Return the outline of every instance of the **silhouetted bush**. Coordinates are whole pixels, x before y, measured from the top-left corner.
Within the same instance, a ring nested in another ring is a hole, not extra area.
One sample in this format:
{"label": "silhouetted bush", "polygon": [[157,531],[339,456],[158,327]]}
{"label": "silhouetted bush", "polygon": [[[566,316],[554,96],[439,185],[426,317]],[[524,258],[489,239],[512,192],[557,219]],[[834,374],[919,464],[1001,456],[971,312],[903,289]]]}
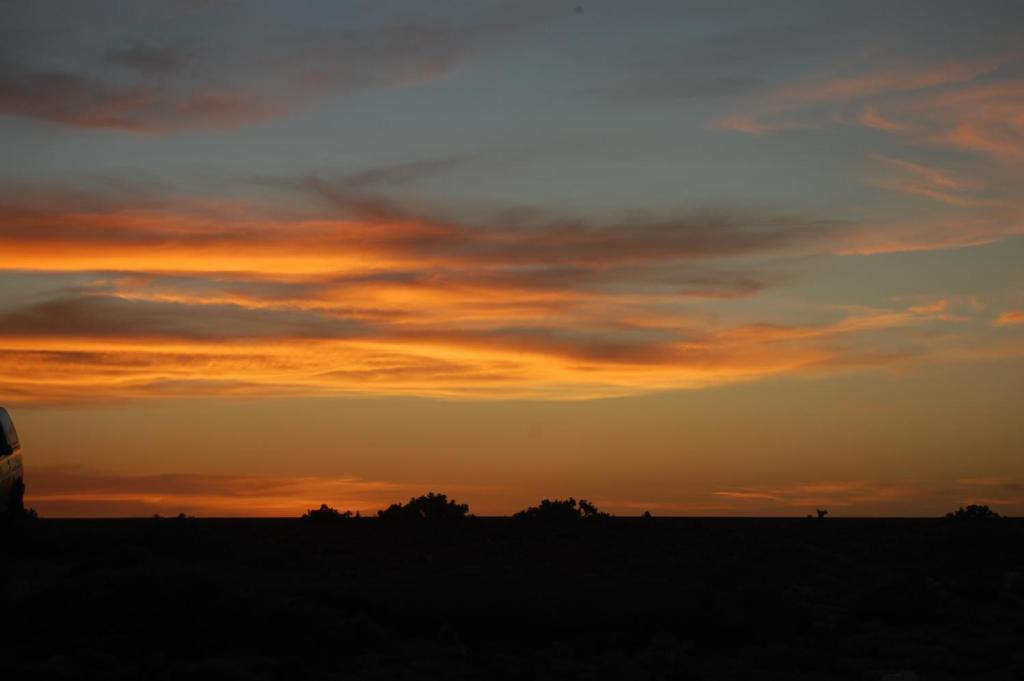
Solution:
{"label": "silhouetted bush", "polygon": [[192,520],[196,520],[194,516],[191,516],[181,511],[177,516],[161,516],[158,512],[151,517],[155,521],[174,521],[183,522]]}
{"label": "silhouetted bush", "polygon": [[957,511],[948,513],[944,516],[948,520],[952,520],[966,522],[984,522],[1002,519],[1000,515],[992,510],[986,505],[969,505],[965,508],[961,506]]}
{"label": "silhouetted bush", "polygon": [[514,519],[535,521],[549,523],[577,522],[586,519],[598,519],[610,517],[609,514],[600,511],[592,504],[583,498],[577,502],[573,497],[566,500],[553,500],[545,499],[540,502],[539,506],[530,507],[513,515]]}
{"label": "silhouetted bush", "polygon": [[14,524],[34,521],[38,519],[38,514],[33,508],[22,507],[18,509],[8,510],[7,512],[0,514],[0,524]]}
{"label": "silhouetted bush", "polygon": [[436,494],[431,492],[426,495],[412,498],[405,504],[393,504],[386,509],[378,512],[378,517],[386,521],[407,522],[451,523],[463,520],[467,517],[469,509],[468,504],[459,504],[453,500],[449,500],[445,494]]}
{"label": "silhouetted bush", "polygon": [[317,523],[328,523],[335,522],[352,517],[352,511],[340,512],[336,509],[325,504],[321,504],[320,509],[311,509],[302,515],[302,520]]}

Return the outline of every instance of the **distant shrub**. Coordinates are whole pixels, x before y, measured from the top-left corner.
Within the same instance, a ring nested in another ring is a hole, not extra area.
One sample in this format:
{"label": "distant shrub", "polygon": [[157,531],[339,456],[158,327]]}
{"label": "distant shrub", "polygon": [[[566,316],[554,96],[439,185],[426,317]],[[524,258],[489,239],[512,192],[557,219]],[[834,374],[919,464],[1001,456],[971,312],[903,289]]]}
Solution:
{"label": "distant shrub", "polygon": [[543,499],[538,506],[530,507],[514,514],[513,518],[521,520],[529,520],[548,523],[574,522],[586,519],[598,519],[610,517],[609,514],[600,511],[591,503],[584,499],[577,501],[571,497],[566,500],[553,500]]}
{"label": "distant shrub", "polygon": [[378,511],[378,517],[386,521],[405,522],[451,523],[463,520],[468,516],[469,506],[448,499],[446,495],[430,492],[426,495],[411,498],[406,504],[393,504],[386,509]]}
{"label": "distant shrub", "polygon": [[992,510],[986,505],[969,505],[965,508],[961,507],[956,511],[947,513],[945,517],[948,520],[952,520],[964,522],[983,522],[1001,519],[1000,515]]}
{"label": "distant shrub", "polygon": [[191,516],[181,511],[178,515],[174,516],[162,516],[158,513],[155,513],[151,518],[156,521],[168,520],[179,521],[183,521],[194,520],[195,516]]}
{"label": "distant shrub", "polygon": [[349,518],[353,515],[351,511],[340,512],[336,509],[325,504],[321,504],[320,509],[310,509],[301,517],[303,521],[318,523],[327,523],[334,522]]}
{"label": "distant shrub", "polygon": [[0,514],[0,524],[30,522],[38,519],[38,515],[35,509],[23,507],[24,508],[10,510]]}

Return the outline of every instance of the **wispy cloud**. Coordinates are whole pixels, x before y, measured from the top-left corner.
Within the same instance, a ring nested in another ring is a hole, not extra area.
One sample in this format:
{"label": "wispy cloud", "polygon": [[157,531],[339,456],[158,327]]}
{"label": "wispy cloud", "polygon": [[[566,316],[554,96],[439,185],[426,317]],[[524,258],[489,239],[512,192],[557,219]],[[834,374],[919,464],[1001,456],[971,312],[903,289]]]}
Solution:
{"label": "wispy cloud", "polygon": [[[514,499],[510,489],[492,485],[437,485],[435,481],[385,481],[342,475],[245,475],[186,473],[138,474],[109,471],[77,465],[35,466],[26,501],[46,517],[70,517],[175,515],[179,513],[200,516],[296,517],[322,503],[371,515],[377,510],[430,490],[440,490],[469,502],[476,513],[512,513],[525,503],[522,498]],[[992,476],[948,480],[912,479],[823,479],[788,484],[689,488],[661,492],[654,498],[593,497],[601,508],[629,516],[647,509],[658,515],[701,515],[724,516],[763,515],[791,516],[812,513],[817,508],[826,508],[834,516],[940,515],[966,504],[983,503],[1008,516],[1024,512],[1024,481],[1015,478]]]}
{"label": "wispy cloud", "polygon": [[97,209],[59,209],[60,198],[53,196],[47,209],[10,203],[0,207],[0,242],[4,249],[0,266],[22,269],[135,269],[203,271],[245,271],[253,267],[263,272],[302,273],[392,269],[402,264],[507,267],[560,267],[615,268],[656,263],[693,262],[802,249],[821,250],[830,239],[850,226],[841,221],[780,215],[687,213],[665,216],[639,214],[599,221],[539,212],[485,216],[472,222],[415,212],[388,198],[352,192],[348,182],[339,190],[318,180],[309,182],[307,191],[328,201],[328,212],[278,216],[273,209],[227,203],[181,203],[171,206],[124,205]]}
{"label": "wispy cloud", "polygon": [[1024,158],[1024,122],[1020,114],[1024,91],[1024,84],[1013,75],[1020,62],[1020,54],[1009,54],[980,59],[888,66],[851,75],[811,78],[777,88],[762,95],[750,111],[723,116],[714,121],[714,127],[757,135],[807,126],[820,126],[836,121],[855,121],[871,129],[900,136],[916,144],[958,148],[1005,160],[1018,161]]}
{"label": "wispy cloud", "polygon": [[750,115],[732,114],[717,118],[712,123],[713,128],[754,135],[762,135],[768,133],[805,129],[812,127],[808,124],[792,121],[757,119]]}
{"label": "wispy cloud", "polygon": [[[903,219],[878,219],[876,225],[861,224],[841,234],[834,252],[859,255],[968,247],[1000,241],[1024,233],[1024,208],[1020,200],[1022,175],[1011,166],[1024,157],[1024,87],[1015,75],[1020,67],[1020,52],[1008,52],[987,57],[938,61],[918,60],[884,64],[851,72],[848,68],[801,78],[758,95],[743,113],[726,114],[713,120],[710,126],[756,136],[813,127],[823,134],[838,135],[852,124],[863,126],[905,144],[898,156],[893,152],[868,154],[875,163],[865,175],[866,185],[904,196],[909,201],[940,203],[946,210]],[[949,150],[974,153],[978,158],[969,160]],[[930,159],[941,158],[941,166]],[[891,145],[891,139],[878,145]]]}
{"label": "wispy cloud", "polygon": [[[724,326],[656,307],[648,308],[646,318],[630,321],[642,304],[624,301],[618,321],[612,308],[570,300],[544,313],[542,306],[515,322],[515,308],[503,308],[495,315],[470,315],[431,300],[383,307],[376,316],[350,313],[346,307],[326,301],[305,310],[205,303],[184,297],[173,303],[88,294],[79,297],[20,306],[0,318],[0,382],[11,401],[53,403],[184,395],[407,394],[459,397],[519,397],[573,399],[632,394],[653,390],[701,387],[778,375],[816,375],[852,370],[902,368],[932,361],[950,361],[949,345],[941,342],[941,325],[960,325],[972,320],[972,308],[952,309],[950,300],[920,302],[901,308],[852,310],[834,322],[815,325],[751,324]],[[917,330],[931,328],[927,347],[916,341]]]}
{"label": "wispy cloud", "polygon": [[[180,513],[203,516],[262,517],[297,517],[307,510],[327,503],[337,508],[370,514],[390,504],[434,488],[429,484],[413,484],[368,480],[352,476],[222,475],[189,473],[137,475],[110,472],[79,466],[39,466],[34,468],[28,502],[44,516],[72,517],[176,515]],[[480,493],[495,490],[486,488],[446,485],[445,490],[455,493],[470,491]]]}
{"label": "wispy cloud", "polygon": [[1024,326],[1024,310],[1010,310],[1002,313],[995,321],[996,326]]}
{"label": "wispy cloud", "polygon": [[[142,35],[97,50],[93,43],[69,40],[65,33],[32,24],[33,40],[23,41],[0,55],[0,114],[28,117],[70,126],[152,133],[162,133],[194,128],[233,128],[280,117],[319,98],[415,84],[442,78],[471,57],[495,48],[504,37],[518,32],[533,21],[533,16],[523,11],[517,15],[482,18],[473,24],[400,20],[361,27],[343,26],[288,30],[272,24],[269,16],[260,28],[233,33],[223,40],[204,40],[197,24],[194,36],[167,44]],[[64,54],[63,64],[55,65],[52,52]],[[258,24],[258,11],[246,18]]]}
{"label": "wispy cloud", "polygon": [[1001,513],[1018,514],[1024,507],[1024,486],[1021,481],[1009,478],[960,479],[951,483],[931,480],[830,480],[771,486],[752,486],[724,488],[713,491],[711,495],[726,502],[729,514],[788,515],[798,512],[811,512],[818,508],[829,509],[833,515],[858,516],[903,515],[913,508],[915,513],[941,515],[960,506],[976,503],[994,505]]}
{"label": "wispy cloud", "polygon": [[969,207],[974,206],[998,206],[1002,202],[977,195],[979,190],[983,188],[981,182],[958,177],[948,171],[932,166],[882,155],[875,155],[874,159],[888,166],[891,172],[876,174],[868,182],[878,187],[905,194],[921,197],[949,205]]}
{"label": "wispy cloud", "polygon": [[[305,177],[275,185],[321,204],[301,212],[233,202],[148,200],[137,204],[51,195],[46,209],[12,200],[0,210],[0,267],[19,277],[47,278],[54,286],[28,300],[9,299],[0,308],[0,383],[13,401],[50,402],[198,394],[251,395],[357,392],[446,396],[587,398],[712,385],[779,375],[802,375],[925,364],[946,347],[921,345],[907,330],[964,321],[944,306],[910,305],[819,313],[815,323],[783,323],[767,315],[724,324],[706,309],[709,302],[755,296],[787,279],[785,272],[751,264],[751,258],[944,247],[997,239],[1004,233],[979,227],[943,234],[944,242],[928,241],[933,232],[903,233],[835,221],[750,213],[687,213],[677,216],[632,215],[600,222],[536,212],[477,214],[474,221],[416,212],[389,192],[426,175],[461,167],[463,158],[400,164],[326,179]],[[934,168],[895,160],[885,163],[949,192],[973,185]]]}
{"label": "wispy cloud", "polygon": [[1024,222],[1016,215],[1016,211],[1010,211],[1006,217],[969,216],[961,218],[944,218],[918,223],[867,225],[861,226],[843,236],[834,247],[834,252],[842,254],[871,255],[885,253],[911,252],[961,248],[993,243],[1024,234]]}
{"label": "wispy cloud", "polygon": [[792,106],[791,101],[813,102],[843,100],[860,100],[895,93],[915,92],[940,87],[967,83],[996,70],[1008,62],[1007,56],[970,61],[960,61],[952,60],[937,64],[910,64],[884,68],[852,75],[812,79],[783,88],[768,97],[778,99],[780,108]]}

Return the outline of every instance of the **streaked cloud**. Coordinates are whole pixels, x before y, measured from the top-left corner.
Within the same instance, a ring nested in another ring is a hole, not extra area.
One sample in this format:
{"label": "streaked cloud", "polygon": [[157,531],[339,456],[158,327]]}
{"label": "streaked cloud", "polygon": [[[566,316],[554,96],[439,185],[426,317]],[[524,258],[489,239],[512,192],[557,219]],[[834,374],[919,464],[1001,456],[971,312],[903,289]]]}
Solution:
{"label": "streaked cloud", "polygon": [[[919,343],[910,330],[970,322],[977,310],[950,314],[950,301],[842,311],[818,308],[814,322],[792,323],[764,315],[723,322],[710,305],[757,296],[789,279],[770,259],[958,247],[1006,238],[1003,223],[957,224],[956,229],[878,227],[834,220],[776,215],[766,211],[641,213],[596,220],[537,210],[476,212],[459,218],[458,206],[421,210],[395,197],[412,181],[463,167],[467,158],[451,157],[405,163],[336,176],[316,175],[281,182],[257,177],[259,185],[299,198],[301,209],[238,201],[163,199],[155,195],[139,202],[51,193],[44,208],[31,192],[0,207],[0,267],[21,279],[52,283],[29,300],[8,299],[0,308],[0,375],[13,401],[75,403],[80,395],[115,400],[148,396],[369,393],[468,397],[589,398],[698,387],[777,376],[907,367],[949,358],[949,346]],[[933,190],[966,195],[982,185],[923,164],[880,156],[879,162]]]}
{"label": "streaked cloud", "polygon": [[950,483],[919,479],[901,480],[828,480],[785,485],[736,487],[714,490],[711,495],[725,502],[723,512],[731,514],[790,515],[797,510],[810,513],[819,508],[830,510],[830,515],[849,516],[905,515],[911,508],[920,513],[939,515],[961,506],[980,504],[990,505],[1006,514],[1020,513],[1024,506],[1024,484],[1019,480],[1008,478],[965,479]]}
{"label": "streaked cloud", "polygon": [[[428,296],[407,306],[403,298],[373,315],[351,314],[345,305],[325,301],[308,308],[212,304],[183,297],[172,303],[109,295],[89,295],[17,306],[0,318],[0,381],[16,402],[67,402],[177,395],[408,394],[450,397],[517,397],[574,399],[633,394],[655,390],[702,387],[779,375],[816,375],[863,369],[882,370],[950,359],[957,345],[943,342],[943,326],[972,323],[977,309],[951,300],[919,301],[904,307],[847,310],[833,322],[814,325],[786,325],[766,322],[733,326],[717,324],[694,312],[687,314],[629,299],[615,305],[570,299],[546,310],[540,301],[529,312],[499,306],[495,314],[466,313],[451,305],[433,303]],[[957,359],[987,356],[987,345]],[[916,334],[928,328],[930,341],[923,345]],[[646,308],[648,316],[628,319]]]}
{"label": "streaked cloud", "polygon": [[959,219],[948,217],[920,223],[868,225],[863,226],[846,235],[834,248],[835,252],[842,254],[872,255],[886,253],[913,252],[962,248],[993,243],[1024,234],[1024,222],[1020,218],[980,217],[973,216]]}
{"label": "streaked cloud", "polygon": [[969,61],[950,60],[935,64],[909,64],[883,68],[858,74],[812,79],[786,87],[770,96],[779,99],[779,108],[792,107],[791,100],[810,102],[845,100],[860,100],[896,93],[914,92],[933,88],[963,84],[995,71],[1010,60],[1006,57],[998,57]]}
{"label": "streaked cloud", "polygon": [[888,166],[891,172],[873,177],[870,181],[875,186],[897,192],[921,197],[954,206],[999,206],[998,201],[981,197],[976,194],[983,187],[979,181],[960,178],[945,170],[935,167],[900,159],[878,155],[875,159]]}
{"label": "streaked cloud", "polygon": [[[839,515],[939,514],[966,503],[989,503],[1002,513],[1023,512],[1015,466],[1021,436],[1014,400],[1024,357],[1020,258],[1024,245],[1022,4],[1006,1],[979,9],[968,2],[800,2],[785,8],[756,2],[565,5],[537,2],[373,3],[78,2],[39,0],[0,8],[0,404],[12,408],[26,444],[30,502],[44,515],[298,514],[321,503],[368,510],[435,488],[492,512],[510,512],[549,494],[583,494],[613,512],[804,515],[816,505]],[[72,459],[111,466],[110,471],[58,468]],[[252,419],[292,424],[267,434]],[[509,479],[510,490],[467,484]],[[466,486],[435,485],[433,474]]]}
{"label": "streaked cloud", "polygon": [[1024,85],[1017,75],[1021,62],[1019,52],[976,59],[889,66],[845,76],[814,77],[774,89],[759,98],[752,111],[722,116],[713,122],[714,127],[755,135],[804,127],[816,127],[837,121],[855,121],[871,129],[899,136],[917,145],[957,148],[1004,160],[1018,161],[1024,158],[1024,125],[1020,113],[1024,92]]}
{"label": "streaked cloud", "polygon": [[[468,23],[404,19],[358,27],[343,23],[288,29],[257,8],[245,18],[249,30],[234,32],[212,41],[198,23],[192,24],[193,32],[176,39],[154,38],[151,31],[127,38],[111,39],[111,45],[97,49],[95,40],[77,39],[44,22],[28,8],[6,9],[12,31],[24,30],[31,39],[13,41],[0,56],[0,114],[27,117],[69,126],[149,133],[165,133],[194,128],[235,128],[281,117],[317,99],[414,84],[442,78],[465,61],[500,44],[503,37],[514,34],[533,21],[535,13],[493,14]],[[110,33],[137,31],[125,14],[113,13]],[[224,21],[224,12],[211,8],[209,22]]]}
{"label": "streaked cloud", "polygon": [[[35,467],[27,501],[44,516],[69,517],[176,515],[180,513],[199,516],[296,517],[322,503],[371,515],[390,504],[430,490],[441,490],[471,503],[471,511],[508,514],[518,510],[507,489],[491,485],[439,484],[434,480],[393,482],[340,475],[236,475],[189,473],[133,474],[73,465]],[[940,481],[928,479],[824,479],[787,484],[700,488],[685,487],[660,492],[655,498],[593,497],[599,507],[623,515],[636,515],[647,509],[657,515],[767,515],[790,516],[812,513],[818,508],[829,509],[830,516],[939,515],[967,504],[986,504],[1009,516],[1024,511],[1024,481],[1006,477],[979,477]]]}
{"label": "streaked cloud", "polygon": [[995,324],[998,326],[1019,326],[1024,325],[1024,310],[1010,310],[1004,312],[996,319]]}
{"label": "streaked cloud", "polygon": [[876,225],[860,225],[840,237],[836,252],[861,255],[965,247],[995,242],[1024,233],[1024,206],[1020,202],[1021,175],[1004,164],[1024,158],[1017,149],[1024,149],[1024,124],[1020,117],[1024,87],[1012,75],[1020,64],[1019,55],[1004,55],[981,59],[889,67],[843,77],[814,79],[782,87],[763,96],[753,112],[716,118],[713,127],[756,135],[810,127],[825,127],[852,121],[933,154],[952,148],[978,153],[981,158],[962,172],[963,158],[949,158],[949,169],[911,158],[879,153],[868,154],[875,164],[865,178],[866,183],[884,191],[903,195],[908,200],[933,202],[950,210],[943,214],[924,214],[918,220],[881,221]]}
{"label": "streaked cloud", "polygon": [[[51,466],[34,468],[28,502],[44,516],[73,517],[119,516],[142,517],[154,515],[175,516],[180,513],[210,517],[226,516],[239,517],[297,517],[306,511],[326,503],[343,510],[361,511],[365,515],[371,515],[390,504],[434,488],[427,484],[414,484],[367,480],[350,476],[316,476],[224,475],[187,473],[165,474],[135,474],[116,473],[80,466]],[[488,488],[446,485],[445,489],[454,492],[487,492]]]}
{"label": "streaked cloud", "polygon": [[16,206],[0,207],[0,243],[4,247],[2,267],[25,269],[61,269],[60,262],[73,269],[115,269],[109,263],[154,262],[153,269],[173,270],[186,268],[185,262],[175,265],[175,257],[187,255],[194,270],[244,271],[253,257],[261,259],[261,271],[333,271],[346,266],[369,271],[366,256],[373,255],[378,263],[422,262],[427,259],[438,264],[471,262],[521,267],[551,264],[554,252],[560,265],[606,266],[708,259],[776,251],[822,242],[844,225],[833,221],[780,216],[727,216],[695,214],[678,217],[639,216],[596,223],[570,217],[526,214],[519,218],[498,218],[491,224],[469,224],[405,212],[396,206],[379,204],[371,211],[360,198],[339,198],[334,210],[352,213],[352,217],[337,218],[312,215],[283,218],[237,205],[200,205],[157,209],[129,206],[97,211],[64,211]]}
{"label": "streaked cloud", "polygon": [[732,114],[720,117],[712,121],[712,127],[717,129],[731,131],[753,135],[803,129],[810,127],[808,124],[796,122],[758,120],[751,116],[739,114]]}

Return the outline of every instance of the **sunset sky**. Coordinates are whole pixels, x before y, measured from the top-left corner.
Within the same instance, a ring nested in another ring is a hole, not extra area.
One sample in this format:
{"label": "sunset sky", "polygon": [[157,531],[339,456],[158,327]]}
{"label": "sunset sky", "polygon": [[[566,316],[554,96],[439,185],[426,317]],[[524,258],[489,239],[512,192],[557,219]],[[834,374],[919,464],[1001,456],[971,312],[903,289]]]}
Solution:
{"label": "sunset sky", "polygon": [[0,2],[0,403],[11,411],[23,441],[28,503],[45,516],[153,515],[295,515],[322,502],[366,512],[429,490],[447,492],[480,514],[507,514],[548,496],[581,496],[621,515],[802,515],[826,507],[835,515],[936,515],[966,503],[986,503],[1005,515],[1024,514],[1024,5],[1008,2],[482,2],[79,2]]}

